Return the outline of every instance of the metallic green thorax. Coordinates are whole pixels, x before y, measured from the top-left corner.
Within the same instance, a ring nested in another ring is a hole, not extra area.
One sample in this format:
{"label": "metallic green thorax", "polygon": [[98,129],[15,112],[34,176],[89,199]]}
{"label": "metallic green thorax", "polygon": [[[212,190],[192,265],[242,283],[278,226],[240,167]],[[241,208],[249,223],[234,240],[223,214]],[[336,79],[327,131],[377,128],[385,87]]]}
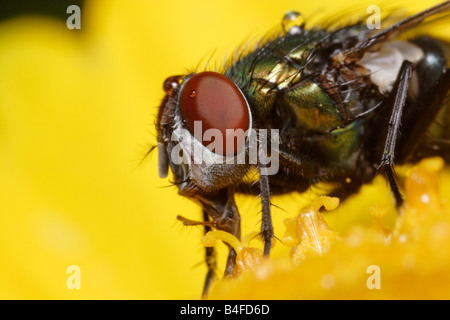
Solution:
{"label": "metallic green thorax", "polygon": [[331,52],[326,51],[334,44],[328,43],[330,33],[320,30],[311,30],[298,34],[287,34],[269,41],[253,52],[237,61],[226,71],[226,75],[241,88],[249,102],[258,127],[279,129],[282,143],[300,154],[304,151],[315,156],[315,160],[322,166],[330,165],[346,168],[354,166],[354,155],[359,146],[362,130],[357,121],[348,121],[364,110],[358,99],[358,93],[349,91],[344,102],[336,87],[349,80],[338,73],[327,73],[327,65]]}
{"label": "metallic green thorax", "polygon": [[275,97],[276,91],[286,89],[298,83],[308,75],[304,67],[307,63],[309,54],[314,47],[326,36],[325,32],[321,31],[302,36],[285,36],[268,42],[248,55],[237,61],[226,71],[226,75],[236,83],[245,93],[250,102],[258,106],[257,111],[260,116],[269,116]]}

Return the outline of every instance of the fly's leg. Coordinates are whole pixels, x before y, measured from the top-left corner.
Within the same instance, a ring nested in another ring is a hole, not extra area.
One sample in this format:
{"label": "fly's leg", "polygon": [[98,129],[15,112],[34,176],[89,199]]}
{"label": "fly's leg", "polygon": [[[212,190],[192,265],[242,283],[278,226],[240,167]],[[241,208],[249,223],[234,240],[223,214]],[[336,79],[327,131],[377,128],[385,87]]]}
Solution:
{"label": "fly's leg", "polygon": [[[258,167],[259,175],[260,193],[262,213],[261,229],[261,233],[264,243],[264,248],[263,253],[265,256],[269,256],[271,250],[274,233],[271,214],[271,207],[269,177],[268,178],[269,170],[266,164],[269,164],[269,158],[266,156],[270,153],[274,156],[274,152],[279,154],[279,151],[272,148],[280,149],[278,144],[272,145],[276,140],[271,140],[276,136],[267,135],[266,130],[260,130],[258,133],[259,138],[258,145]],[[270,152],[268,150],[268,143],[270,143]]]}
{"label": "fly's leg", "polygon": [[[216,257],[216,253],[214,247],[205,247],[205,260],[208,270],[205,279],[202,295],[203,298],[206,298],[210,287],[215,277],[215,273],[217,266]],[[209,222],[209,217],[207,212],[203,209],[203,216],[204,222]],[[205,234],[212,230],[211,226],[208,224],[204,224],[204,232]]]}
{"label": "fly's leg", "polygon": [[[209,217],[212,221],[208,223],[205,222],[205,227],[213,227],[218,230],[222,230],[231,234],[240,240],[241,235],[240,226],[240,217],[234,198],[234,188],[230,187],[212,194],[204,195],[203,196],[197,195],[197,198],[200,202],[203,208],[204,216]],[[233,248],[227,244],[229,251],[227,262],[224,274],[225,277],[231,277],[234,273],[234,268],[236,261],[236,256],[237,254]]]}
{"label": "fly's leg", "polygon": [[[214,228],[231,234],[240,240],[241,235],[240,226],[240,216],[234,198],[234,188],[230,187],[213,193],[205,194],[196,194],[195,198],[201,205],[203,209],[203,221],[195,221],[179,216],[177,217],[184,225],[189,226],[199,225],[203,226],[206,233]],[[207,294],[215,275],[216,263],[214,248],[206,248],[205,255],[208,270],[205,281],[203,293],[204,298]],[[233,248],[227,244],[229,249],[229,253],[225,270],[224,277],[233,277],[237,254]]]}
{"label": "fly's leg", "polygon": [[[207,267],[207,273],[205,278],[204,285],[202,293],[202,298],[206,298],[210,287],[215,277],[215,272],[217,267],[216,258],[216,252],[214,247],[205,247],[205,260]],[[213,227],[217,227],[217,225],[214,221],[210,221],[207,212],[203,209],[203,221],[197,221],[185,218],[181,216],[177,216],[177,219],[182,222],[186,226],[203,226],[204,230],[204,234],[205,234],[212,230]]]}
{"label": "fly's leg", "polygon": [[[230,187],[228,194],[229,194],[227,203],[225,205],[222,216],[217,220],[218,225],[217,229],[225,231],[230,233],[240,240],[241,236],[240,223],[240,216],[236,205],[234,199],[234,192]],[[237,253],[231,246],[227,244],[229,251],[224,276],[229,277],[233,276]]]}
{"label": "fly's leg", "polygon": [[391,96],[388,101],[392,106],[384,148],[380,165],[379,165],[378,169],[383,168],[385,172],[395,198],[397,207],[401,206],[403,202],[403,199],[394,178],[393,170],[395,155],[395,151],[398,139],[399,130],[402,118],[403,109],[405,105],[410,81],[412,74],[412,63],[408,61],[404,61],[401,67]]}
{"label": "fly's leg", "polygon": [[263,250],[264,255],[269,256],[272,245],[272,240],[274,236],[273,225],[272,223],[271,212],[269,180],[266,174],[261,173],[261,163],[260,166],[260,192],[262,211],[262,218],[261,231],[264,242],[264,252]]}

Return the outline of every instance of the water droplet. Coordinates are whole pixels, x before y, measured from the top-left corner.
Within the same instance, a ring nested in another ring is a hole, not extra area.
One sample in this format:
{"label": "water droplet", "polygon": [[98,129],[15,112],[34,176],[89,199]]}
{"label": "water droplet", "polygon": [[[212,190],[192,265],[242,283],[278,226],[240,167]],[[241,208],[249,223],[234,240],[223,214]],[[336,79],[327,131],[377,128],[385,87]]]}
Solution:
{"label": "water droplet", "polygon": [[302,32],[305,22],[304,18],[303,17],[300,12],[294,11],[288,11],[283,18],[282,23],[282,27],[285,32],[291,34],[298,34]]}
{"label": "water droplet", "polygon": [[193,98],[197,95],[197,92],[194,90],[193,89],[190,93],[190,97]]}

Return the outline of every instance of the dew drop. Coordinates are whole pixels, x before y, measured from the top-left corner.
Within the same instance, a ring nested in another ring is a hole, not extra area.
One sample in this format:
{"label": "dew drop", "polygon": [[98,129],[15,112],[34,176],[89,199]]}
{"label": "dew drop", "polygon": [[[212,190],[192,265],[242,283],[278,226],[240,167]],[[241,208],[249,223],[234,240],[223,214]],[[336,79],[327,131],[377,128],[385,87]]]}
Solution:
{"label": "dew drop", "polygon": [[288,11],[283,18],[282,23],[282,27],[285,32],[289,34],[297,34],[301,33],[304,27],[305,23],[305,21],[303,17],[300,12],[294,11]]}
{"label": "dew drop", "polygon": [[197,92],[194,90],[193,89],[190,93],[190,97],[193,98],[197,95]]}

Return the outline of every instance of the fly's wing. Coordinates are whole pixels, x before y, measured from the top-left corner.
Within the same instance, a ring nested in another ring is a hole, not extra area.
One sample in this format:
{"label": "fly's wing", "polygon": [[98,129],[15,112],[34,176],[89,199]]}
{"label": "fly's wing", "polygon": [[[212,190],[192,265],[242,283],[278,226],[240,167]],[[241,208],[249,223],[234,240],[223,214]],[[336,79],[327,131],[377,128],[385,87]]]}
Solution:
{"label": "fly's wing", "polygon": [[394,37],[418,25],[428,18],[438,14],[450,11],[450,1],[446,1],[442,3],[405,19],[358,43],[353,47],[344,51],[340,52],[333,57],[334,60],[340,63],[349,63],[353,61],[361,59],[366,51],[367,51],[374,46]]}

